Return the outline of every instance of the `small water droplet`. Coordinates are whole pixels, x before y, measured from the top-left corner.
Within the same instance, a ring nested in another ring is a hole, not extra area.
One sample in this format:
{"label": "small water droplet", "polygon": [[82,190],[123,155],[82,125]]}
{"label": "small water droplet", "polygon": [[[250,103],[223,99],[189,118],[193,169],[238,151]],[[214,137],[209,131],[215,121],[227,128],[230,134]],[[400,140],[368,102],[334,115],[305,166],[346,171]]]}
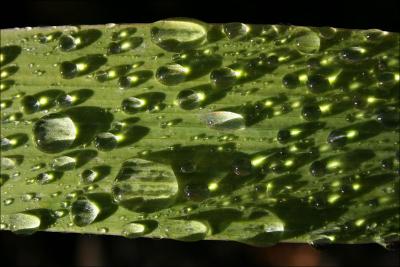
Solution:
{"label": "small water droplet", "polygon": [[251,174],[252,172],[252,166],[251,161],[247,158],[238,158],[236,159],[235,159],[232,165],[233,172],[238,176],[247,176]]}
{"label": "small water droplet", "polygon": [[45,172],[41,173],[36,176],[36,182],[40,184],[47,184],[52,182],[58,178],[60,177],[60,173],[55,172],[51,171],[47,172]]}
{"label": "small water droplet", "polygon": [[293,89],[297,87],[298,86],[300,82],[299,81],[298,75],[291,73],[287,74],[282,78],[282,83],[285,87],[289,89]]}
{"label": "small water droplet", "polygon": [[1,162],[0,167],[1,165],[1,170],[9,170],[15,168],[15,167],[17,164],[16,159],[9,157],[2,157],[0,158]]}
{"label": "small water droplet", "polygon": [[320,38],[317,33],[311,30],[304,30],[297,34],[298,35],[294,39],[295,48],[301,53],[306,54],[313,54],[319,51],[320,47]]}
{"label": "small water droplet", "polygon": [[108,47],[107,50],[108,54],[112,55],[113,54],[118,54],[123,53],[136,48],[140,46],[143,42],[143,38],[141,37],[131,37],[129,38],[121,41],[115,42],[111,42]]}
{"label": "small water droplet", "polygon": [[199,107],[206,97],[204,93],[200,91],[197,91],[189,89],[185,89],[185,90],[180,91],[178,95],[177,96],[177,100],[179,107],[185,110],[191,110],[196,108]]}
{"label": "small water droplet", "polygon": [[324,162],[320,161],[315,161],[310,165],[310,169],[309,169],[311,174],[316,177],[320,177],[326,174],[327,170],[326,168],[326,164]]}
{"label": "small water droplet", "polygon": [[83,171],[82,172],[80,175],[82,182],[86,184],[93,183],[98,177],[98,172],[94,171],[96,170],[87,169]]}
{"label": "small water droplet", "polygon": [[7,206],[8,206],[14,203],[14,199],[12,198],[8,198],[4,200],[3,201],[4,205]]}
{"label": "small water droplet", "polygon": [[337,148],[345,146],[347,142],[347,134],[343,130],[337,129],[332,131],[331,131],[329,135],[328,134],[327,142],[333,147]]}
{"label": "small water droplet", "polygon": [[214,112],[210,112],[205,114],[201,116],[201,120],[206,123],[206,125],[210,128],[218,130],[235,130],[244,129],[245,127],[245,121],[244,117],[240,114],[232,112],[226,111],[216,111]]}
{"label": "small water droplet", "polygon": [[23,233],[25,234],[32,233],[39,229],[39,228],[41,224],[41,218],[35,215],[23,212],[18,213],[3,215],[2,214],[1,219],[2,223],[8,224],[11,231],[19,233]]}
{"label": "small water droplet", "polygon": [[323,93],[329,90],[330,88],[330,84],[328,80],[323,76],[319,74],[315,74],[308,77],[307,84],[308,89],[313,93],[320,94],[318,93]]}
{"label": "small water droplet", "polygon": [[315,121],[319,119],[321,115],[321,111],[319,106],[316,104],[307,104],[302,107],[301,114],[303,119],[309,121]]}

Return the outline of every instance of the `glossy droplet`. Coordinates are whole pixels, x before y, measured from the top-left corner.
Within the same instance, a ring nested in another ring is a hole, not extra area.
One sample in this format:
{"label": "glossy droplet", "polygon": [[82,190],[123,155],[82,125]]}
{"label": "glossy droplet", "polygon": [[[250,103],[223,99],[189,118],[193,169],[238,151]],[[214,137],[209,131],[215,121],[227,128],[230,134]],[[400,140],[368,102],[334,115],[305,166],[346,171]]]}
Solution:
{"label": "glossy droplet", "polygon": [[319,105],[315,104],[306,104],[308,105],[304,105],[301,111],[302,118],[305,120],[310,121],[315,121],[319,119],[321,115],[321,111]]}
{"label": "glossy droplet", "polygon": [[169,65],[162,66],[157,69],[155,76],[158,81],[163,84],[171,86],[172,85],[176,85],[184,81],[185,81],[186,77],[189,72],[189,69],[179,64],[167,64]]}
{"label": "glossy droplet", "polygon": [[288,129],[282,129],[284,130],[279,130],[277,134],[277,138],[278,142],[282,143],[280,144],[284,144],[286,143],[290,140],[292,136],[290,130]]}
{"label": "glossy droplet", "polygon": [[1,150],[4,151],[10,150],[12,147],[11,141],[10,139],[5,137],[1,137],[0,146],[1,144]]}
{"label": "glossy droplet", "polygon": [[295,47],[300,53],[307,54],[313,54],[318,52],[320,47],[320,38],[317,33],[311,30],[305,30],[300,33],[298,33],[298,36],[294,38],[293,42],[294,40]]}
{"label": "glossy droplet", "polygon": [[72,157],[66,156],[61,156],[54,159],[53,160],[50,165],[52,169],[56,170],[57,171],[68,171],[74,169],[76,166],[76,159]]}
{"label": "glossy droplet", "polygon": [[98,177],[98,172],[94,171],[96,170],[87,169],[81,172],[80,176],[83,183],[88,184],[95,182]]}
{"label": "glossy droplet", "polygon": [[306,83],[309,90],[313,93],[320,94],[318,93],[323,93],[329,90],[330,88],[330,84],[328,80],[323,76],[319,74],[315,74],[308,77],[307,83]]}
{"label": "glossy droplet", "polygon": [[347,134],[343,130],[337,129],[332,131],[331,131],[329,135],[328,134],[327,142],[334,147],[337,148],[345,146],[347,142]]}
{"label": "glossy droplet", "polygon": [[250,30],[250,27],[243,23],[235,22],[231,23],[229,23],[223,24],[223,31],[225,34],[229,39],[239,39],[247,35]]}
{"label": "glossy droplet", "polygon": [[53,182],[59,177],[60,177],[60,173],[49,171],[50,172],[45,172],[41,173],[36,176],[36,182],[40,184],[47,184]]}
{"label": "glossy droplet", "polygon": [[180,165],[180,171],[183,173],[191,173],[195,172],[197,167],[196,168],[196,164],[190,161],[188,161]]}
{"label": "glossy droplet", "polygon": [[235,130],[244,129],[245,127],[245,121],[244,117],[240,114],[232,112],[226,111],[217,111],[213,112],[207,113],[201,116],[201,120],[205,123],[207,127],[218,130]]}
{"label": "glossy droplet", "polygon": [[185,110],[191,110],[200,107],[202,102],[203,102],[206,97],[204,93],[200,91],[197,91],[189,89],[185,89],[185,90],[180,91],[178,95],[177,96],[177,100],[179,107]]}
{"label": "glossy droplet", "polygon": [[74,63],[69,61],[65,61],[60,64],[60,70],[61,76],[65,79],[71,79],[75,77],[79,74],[79,72],[77,64]]}
{"label": "glossy droplet", "polygon": [[17,164],[16,160],[14,158],[6,157],[2,157],[0,158],[1,162],[1,170],[9,170],[15,168]]}
{"label": "glossy droplet", "polygon": [[95,146],[100,150],[105,151],[109,151],[117,147],[118,143],[117,136],[112,133],[108,132],[104,132],[97,135],[96,136],[94,142]]}
{"label": "glossy droplet", "polygon": [[72,36],[70,35],[64,35],[60,37],[59,42],[59,48],[63,51],[69,51],[73,50],[77,47],[78,43],[78,40]]}
{"label": "glossy droplet", "polygon": [[118,54],[123,53],[136,48],[140,46],[143,42],[143,38],[141,37],[131,37],[129,38],[118,42],[114,42],[110,43],[107,49],[108,54],[112,55],[113,54]]}
{"label": "glossy droplet", "polygon": [[207,235],[209,231],[209,226],[205,223],[200,221],[192,220],[166,220],[159,224],[159,228],[164,230],[162,234],[166,237],[171,238],[178,240],[185,241],[195,241],[204,239]]}
{"label": "glossy droplet", "polygon": [[97,203],[86,198],[81,198],[83,199],[79,199],[72,203],[71,208],[71,218],[73,223],[78,226],[81,227],[88,225],[94,222],[99,215],[101,210]]}
{"label": "glossy droplet", "polygon": [[63,108],[72,106],[72,105],[74,101],[74,97],[69,94],[61,93],[56,99],[56,104],[61,107],[63,107]]}
{"label": "glossy droplet", "polygon": [[326,174],[327,170],[326,168],[326,164],[324,162],[320,161],[314,161],[310,166],[309,170],[312,175],[316,177],[320,177]]}
{"label": "glossy droplet", "polygon": [[144,224],[136,222],[130,222],[132,223],[125,224],[123,227],[123,229],[122,234],[127,237],[130,238],[132,238],[142,236],[144,235],[146,231],[146,227]]}
{"label": "glossy droplet", "polygon": [[45,152],[51,153],[55,153],[60,152],[68,148],[72,145],[75,140],[77,136],[77,129],[74,123],[71,118],[65,115],[57,114],[52,114],[44,116],[40,119],[34,124],[33,129],[34,140],[36,144],[39,149]]}
{"label": "glossy droplet", "polygon": [[8,206],[14,203],[14,199],[12,198],[8,198],[3,200],[3,204],[6,206]]}
{"label": "glossy droplet", "polygon": [[22,108],[25,113],[27,114],[31,114],[36,112],[40,110],[40,103],[38,99],[36,97],[28,95],[29,96],[25,96],[21,101]]}
{"label": "glossy droplet", "polygon": [[147,207],[152,209],[152,205],[161,206],[168,205],[175,197],[178,191],[178,183],[174,173],[169,165],[166,165],[137,158],[133,158],[124,162],[114,182],[112,189],[114,199],[118,202],[126,203],[128,209],[133,209],[133,210]]}
{"label": "glossy droplet", "polygon": [[35,215],[27,213],[20,212],[20,213],[11,214],[7,215],[1,215],[1,222],[6,224],[8,225],[10,230],[14,232],[27,234],[32,233],[38,230],[41,224],[41,218]]}
{"label": "glossy droplet", "polygon": [[224,67],[212,71],[210,74],[210,80],[211,84],[214,88],[221,89],[227,89],[233,86],[237,81],[237,73],[232,69],[228,67]]}
{"label": "glossy droplet", "polygon": [[352,48],[347,48],[342,50],[339,54],[339,58],[345,62],[348,63],[355,63],[360,62],[363,58],[364,49],[359,47],[350,47]]}
{"label": "glossy droplet", "polygon": [[298,86],[300,82],[299,81],[298,75],[291,73],[287,74],[282,78],[282,83],[285,87],[289,89],[293,89],[297,87]]}
{"label": "glossy droplet", "polygon": [[128,113],[134,113],[145,110],[147,105],[146,100],[135,97],[130,97],[123,100],[121,106],[124,111]]}
{"label": "glossy droplet", "polygon": [[207,31],[205,25],[202,23],[194,20],[176,19],[171,19],[169,20],[164,20],[153,23],[150,31],[151,33],[151,38],[152,42],[167,51],[179,52],[183,50],[193,49],[202,44],[206,41],[207,37]]}

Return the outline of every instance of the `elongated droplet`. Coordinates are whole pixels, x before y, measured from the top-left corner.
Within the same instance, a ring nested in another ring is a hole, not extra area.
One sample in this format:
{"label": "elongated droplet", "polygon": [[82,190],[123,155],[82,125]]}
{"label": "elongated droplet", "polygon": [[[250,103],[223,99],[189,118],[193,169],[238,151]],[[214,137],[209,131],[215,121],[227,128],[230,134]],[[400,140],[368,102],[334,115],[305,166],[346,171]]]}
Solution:
{"label": "elongated droplet", "polygon": [[214,88],[221,89],[227,89],[233,86],[237,81],[237,73],[232,69],[228,67],[224,67],[212,71],[210,74],[210,80],[211,84]]}
{"label": "elongated droplet", "polygon": [[45,152],[51,153],[55,153],[60,152],[68,148],[72,145],[75,140],[77,136],[77,129],[74,123],[71,118],[65,115],[57,114],[51,114],[43,117],[37,121],[33,127],[34,140],[36,144],[39,149]]}
{"label": "elongated droplet", "polygon": [[68,171],[74,169],[76,166],[76,159],[72,157],[66,156],[61,156],[54,159],[53,160],[51,164],[51,168],[57,171]]}
{"label": "elongated droplet", "polygon": [[2,223],[6,223],[9,227],[10,230],[18,233],[29,234],[34,232],[38,230],[41,224],[41,218],[35,215],[27,213],[22,212],[18,213],[5,215],[1,215],[1,221]]}
{"label": "elongated droplet", "polygon": [[207,37],[207,31],[204,24],[200,22],[194,20],[174,19],[169,20],[164,20],[153,23],[151,30],[151,38],[152,42],[167,51],[179,52],[183,50],[193,49],[202,44],[206,41]]}
{"label": "elongated droplet", "polygon": [[205,122],[207,126],[213,129],[220,130],[235,130],[244,129],[245,127],[245,121],[244,117],[240,114],[232,112],[226,111],[218,111],[214,112],[211,112],[201,116],[201,120]]}
{"label": "elongated droplet", "polygon": [[99,133],[96,137],[94,142],[97,149],[104,151],[108,151],[113,149],[117,147],[118,143],[118,141],[117,136],[112,133],[108,132],[102,132],[104,133]]}
{"label": "elongated droplet", "polygon": [[123,230],[122,233],[123,235],[129,238],[133,238],[143,236],[151,232],[156,228],[158,224],[156,221],[148,220],[143,220],[141,221],[136,221],[128,223],[123,226]]}
{"label": "elongated droplet", "polygon": [[182,82],[186,79],[186,77],[189,72],[189,68],[183,66],[179,64],[167,64],[169,65],[162,66],[157,69],[155,76],[158,81],[163,84],[171,86],[172,85],[176,85]]}
{"label": "elongated droplet", "polygon": [[320,38],[317,33],[311,30],[307,30],[300,33],[299,32],[299,36],[294,39],[295,48],[301,53],[306,54],[313,54],[318,52],[320,47]]}
{"label": "elongated droplet", "polygon": [[250,30],[250,27],[243,23],[235,22],[231,23],[228,23],[223,25],[223,31],[228,38],[231,39],[238,39],[243,37],[247,35]]}
{"label": "elongated droplet", "polygon": [[195,220],[166,220],[159,224],[158,232],[160,230],[160,234],[166,237],[184,241],[195,241],[204,239],[207,235],[209,231],[209,226],[205,223]]}

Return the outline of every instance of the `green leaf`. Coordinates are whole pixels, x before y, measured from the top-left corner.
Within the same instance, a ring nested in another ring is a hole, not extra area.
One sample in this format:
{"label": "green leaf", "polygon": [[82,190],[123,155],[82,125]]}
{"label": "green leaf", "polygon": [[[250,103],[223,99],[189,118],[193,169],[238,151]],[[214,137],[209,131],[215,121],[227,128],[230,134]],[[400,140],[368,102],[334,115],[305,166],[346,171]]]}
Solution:
{"label": "green leaf", "polygon": [[188,19],[173,19],[150,24],[78,26],[14,29],[1,29],[1,229],[24,233],[47,231],[122,235],[130,238],[142,236],[192,241],[204,239],[231,240],[262,246],[282,242],[378,243],[386,245],[399,239],[399,34],[373,30],[353,30],[275,25],[247,25],[242,23],[210,24]]}

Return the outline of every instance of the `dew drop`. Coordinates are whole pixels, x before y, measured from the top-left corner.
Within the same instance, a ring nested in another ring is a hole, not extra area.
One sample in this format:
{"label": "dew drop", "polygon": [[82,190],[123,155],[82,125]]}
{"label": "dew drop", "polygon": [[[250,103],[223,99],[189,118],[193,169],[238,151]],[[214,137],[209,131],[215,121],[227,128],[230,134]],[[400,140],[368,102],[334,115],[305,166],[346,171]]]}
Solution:
{"label": "dew drop", "polygon": [[299,79],[297,75],[292,73],[288,73],[290,74],[286,74],[282,79],[282,83],[284,86],[285,87],[289,89],[293,89],[297,87],[300,84]]}
{"label": "dew drop", "polygon": [[14,199],[12,198],[6,198],[8,199],[4,199],[3,202],[5,206],[8,206],[14,203]]}
{"label": "dew drop", "polygon": [[313,54],[319,51],[320,47],[320,38],[317,33],[311,30],[307,30],[300,33],[299,34],[294,40],[295,47],[300,53],[307,54]]}
{"label": "dew drop", "polygon": [[73,223],[78,226],[81,227],[88,225],[94,222],[99,215],[101,210],[97,203],[87,198],[81,198],[83,199],[79,199],[72,203],[71,208],[71,218]]}
{"label": "dew drop", "polygon": [[347,142],[347,133],[339,129],[337,129],[332,131],[331,131],[329,135],[328,136],[327,141],[331,146],[335,148],[339,148],[345,146]]}
{"label": "dew drop", "polygon": [[45,172],[41,173],[36,176],[36,182],[40,184],[46,184],[50,183],[54,181],[58,178],[60,177],[60,173],[49,171],[50,172]]}
{"label": "dew drop", "polygon": [[188,200],[197,201],[201,201],[208,197],[208,196],[210,192],[207,185],[202,183],[190,183],[185,186],[183,191],[184,197],[188,199]]}
{"label": "dew drop", "polygon": [[207,37],[207,32],[206,28],[204,24],[198,21],[185,19],[172,19],[168,20],[165,20],[154,22],[150,30],[152,42],[160,47],[165,50],[175,52],[179,52],[183,50],[193,49],[202,44],[206,41]]}
{"label": "dew drop", "polygon": [[114,42],[110,43],[107,49],[108,54],[112,55],[113,54],[118,54],[123,53],[136,48],[140,46],[143,42],[143,38],[141,37],[131,37],[131,38],[123,40],[118,42]]}
{"label": "dew drop", "polygon": [[314,161],[310,166],[309,170],[312,175],[316,177],[320,177],[326,174],[327,170],[326,168],[326,164],[324,162],[320,161]]}
{"label": "dew drop", "polygon": [[251,28],[247,25],[243,23],[235,22],[231,23],[229,23],[223,24],[223,31],[226,36],[230,39],[239,39],[244,37],[249,33],[250,29]]}
{"label": "dew drop", "polygon": [[122,109],[123,110],[128,113],[134,113],[145,110],[147,105],[146,101],[143,99],[135,97],[130,97],[123,100],[121,105]]}
{"label": "dew drop", "polygon": [[117,136],[112,133],[108,132],[102,132],[104,133],[99,133],[95,138],[94,143],[97,149],[104,151],[109,151],[117,147],[118,143],[118,141]]}
{"label": "dew drop", "polygon": [[318,93],[323,93],[329,90],[330,88],[330,84],[328,80],[323,76],[319,74],[315,74],[308,77],[307,83],[306,83],[309,90],[313,93],[320,94]]}
{"label": "dew drop", "polygon": [[211,84],[214,88],[221,89],[227,89],[231,87],[236,84],[237,78],[237,73],[232,69],[228,67],[224,67],[212,71],[210,74],[210,80]]}
{"label": "dew drop", "polygon": [[167,64],[167,65],[159,67],[156,72],[155,76],[157,80],[161,83],[165,85],[171,86],[172,85],[176,85],[184,81],[185,81],[186,77],[189,72],[189,68],[183,66],[179,64]]}
{"label": "dew drop", "polygon": [[49,153],[55,153],[60,152],[70,147],[74,142],[77,136],[77,129],[73,121],[67,115],[55,114],[46,115],[40,119],[34,124],[33,129],[34,140],[38,148],[43,151]]}
{"label": "dew drop", "polygon": [[12,158],[8,157],[2,157],[0,158],[1,162],[0,167],[1,165],[1,170],[9,170],[15,168],[15,167],[17,164],[16,160]]}
{"label": "dew drop", "polygon": [[63,51],[70,51],[76,48],[77,46],[77,41],[73,36],[69,35],[64,35],[60,37],[59,42],[59,48]]}
{"label": "dew drop", "polygon": [[251,161],[247,158],[238,158],[234,160],[232,164],[232,168],[235,175],[240,176],[247,176],[251,174],[252,172],[252,166]]}
{"label": "dew drop", "polygon": [[240,114],[232,112],[226,111],[216,111],[214,112],[210,112],[203,115],[201,115],[201,119],[209,128],[219,130],[235,130],[244,129],[245,127],[245,121],[244,117]]}
{"label": "dew drop", "polygon": [[185,89],[185,90],[180,91],[177,96],[177,100],[179,107],[185,110],[191,110],[199,107],[206,97],[204,93],[202,92],[189,89]]}
{"label": "dew drop", "polygon": [[79,73],[77,64],[74,63],[69,61],[65,61],[60,64],[60,72],[61,76],[65,79],[71,79],[77,76]]}
{"label": "dew drop", "polygon": [[53,160],[50,165],[52,169],[56,170],[57,171],[68,171],[74,169],[76,166],[76,159],[72,157],[66,156],[61,156],[54,159]]}
{"label": "dew drop", "polygon": [[40,110],[40,103],[38,99],[36,97],[28,95],[29,96],[24,96],[22,100],[21,101],[22,108],[25,113],[27,114],[31,114],[36,112]]}
{"label": "dew drop", "polygon": [[81,172],[80,176],[83,183],[88,184],[95,182],[98,177],[98,172],[94,171],[96,170],[87,169]]}
{"label": "dew drop", "polygon": [[315,121],[319,119],[321,115],[321,111],[319,106],[316,104],[307,104],[303,106],[301,112],[302,118],[307,121]]}
{"label": "dew drop", "polygon": [[131,238],[133,238],[145,235],[148,231],[146,225],[142,223],[136,222],[131,222],[124,225],[123,228],[122,234],[126,237]]}
{"label": "dew drop", "polygon": [[19,213],[12,214],[6,215],[2,215],[1,218],[2,223],[4,223],[8,224],[11,231],[25,234],[32,233],[38,230],[41,224],[41,218],[35,215],[27,213],[21,212]]}

